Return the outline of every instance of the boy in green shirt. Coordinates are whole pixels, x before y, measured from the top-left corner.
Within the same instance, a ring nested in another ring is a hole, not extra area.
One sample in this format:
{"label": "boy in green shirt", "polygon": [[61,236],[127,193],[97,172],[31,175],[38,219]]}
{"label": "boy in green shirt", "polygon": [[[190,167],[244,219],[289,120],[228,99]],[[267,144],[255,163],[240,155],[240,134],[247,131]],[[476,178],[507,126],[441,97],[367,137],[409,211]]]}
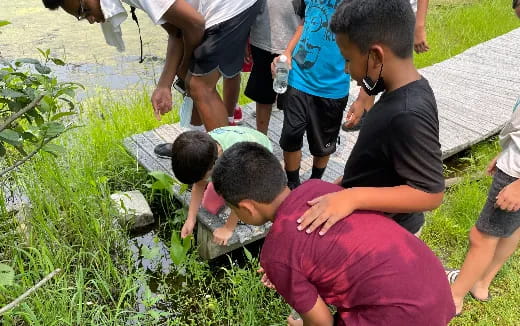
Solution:
{"label": "boy in green shirt", "polygon": [[[181,237],[184,238],[192,233],[196,222],[196,217],[201,203],[208,202],[214,206],[219,206],[218,201],[224,202],[220,197],[216,195],[210,182],[213,167],[216,160],[221,154],[234,144],[241,142],[254,142],[262,145],[272,152],[272,146],[270,140],[262,133],[247,127],[229,126],[215,129],[207,133],[198,131],[187,131],[178,136],[172,147],[172,169],[175,176],[180,182],[187,184],[193,184],[190,203],[187,218],[182,228]],[[216,229],[213,234],[215,244],[226,245],[238,222],[237,215],[231,213],[224,226]],[[213,214],[217,211],[209,209]]]}

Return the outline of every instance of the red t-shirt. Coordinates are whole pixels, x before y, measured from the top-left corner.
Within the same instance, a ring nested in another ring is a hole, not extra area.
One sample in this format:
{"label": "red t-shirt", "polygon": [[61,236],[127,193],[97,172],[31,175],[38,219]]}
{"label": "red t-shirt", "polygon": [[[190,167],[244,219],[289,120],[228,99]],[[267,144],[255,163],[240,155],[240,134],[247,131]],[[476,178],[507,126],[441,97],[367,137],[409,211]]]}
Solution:
{"label": "red t-shirt", "polygon": [[455,309],[449,285],[442,265],[432,251],[420,240],[389,218],[373,212],[359,211],[338,222],[322,237],[316,231],[309,235],[298,230],[296,221],[308,208],[307,201],[324,194],[338,191],[344,188],[319,180],[312,180],[303,184],[292,192],[280,206],[272,227],[264,242],[260,262],[267,275],[278,291],[295,310],[301,313],[307,312],[314,306],[319,294],[326,303],[337,307],[336,325],[371,325],[400,326],[415,325],[428,326],[446,325],[454,315]]}

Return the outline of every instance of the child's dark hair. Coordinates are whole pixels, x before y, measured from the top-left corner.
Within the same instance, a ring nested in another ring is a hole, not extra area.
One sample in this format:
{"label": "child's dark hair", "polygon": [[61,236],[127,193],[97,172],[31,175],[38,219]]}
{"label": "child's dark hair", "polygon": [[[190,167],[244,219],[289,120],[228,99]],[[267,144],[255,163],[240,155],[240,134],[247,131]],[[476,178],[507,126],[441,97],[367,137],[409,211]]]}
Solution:
{"label": "child's dark hair", "polygon": [[206,174],[213,166],[218,156],[218,149],[216,141],[212,138],[207,133],[199,131],[188,131],[179,135],[172,145],[172,169],[175,176],[180,182],[187,184],[192,184],[203,179]]}
{"label": "child's dark hair", "polygon": [[367,53],[371,45],[378,43],[384,44],[392,50],[397,57],[404,58],[408,58],[412,56],[413,50],[415,17],[412,9],[409,0],[344,0],[337,8],[332,18],[330,27],[333,32],[344,34],[359,48],[362,53]]}
{"label": "child's dark hair", "polygon": [[54,10],[58,9],[59,7],[63,5],[64,0],[42,0],[43,3],[45,7],[49,9]]}
{"label": "child's dark hair", "polygon": [[215,189],[227,202],[236,207],[240,201],[247,199],[253,200],[262,203],[271,203],[282,191],[287,183],[286,175],[282,168],[280,163],[270,151],[260,144],[251,142],[242,142],[234,145],[227,149],[217,161],[213,170],[212,178]]}

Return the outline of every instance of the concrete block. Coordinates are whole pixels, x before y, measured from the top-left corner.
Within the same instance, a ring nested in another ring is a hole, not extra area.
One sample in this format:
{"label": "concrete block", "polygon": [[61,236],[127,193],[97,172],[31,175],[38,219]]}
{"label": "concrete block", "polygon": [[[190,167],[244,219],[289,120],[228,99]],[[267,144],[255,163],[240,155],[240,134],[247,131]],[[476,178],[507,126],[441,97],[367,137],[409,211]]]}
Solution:
{"label": "concrete block", "polygon": [[131,229],[141,228],[154,223],[154,219],[153,214],[145,198],[141,192],[135,190],[126,192],[113,194],[110,196],[119,212],[120,216],[119,220],[120,224],[127,226]]}

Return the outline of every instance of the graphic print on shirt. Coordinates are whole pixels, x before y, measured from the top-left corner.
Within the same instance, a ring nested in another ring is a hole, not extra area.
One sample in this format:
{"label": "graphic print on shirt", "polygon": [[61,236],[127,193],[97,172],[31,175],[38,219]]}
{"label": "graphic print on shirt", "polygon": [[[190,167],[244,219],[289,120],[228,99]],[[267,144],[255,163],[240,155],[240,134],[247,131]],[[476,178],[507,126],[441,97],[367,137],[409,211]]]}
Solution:
{"label": "graphic print on shirt", "polygon": [[303,28],[302,36],[293,55],[293,59],[302,70],[312,68],[318,60],[322,48],[321,44],[325,42],[335,41],[335,38],[329,27],[329,23],[328,19],[330,16],[328,12],[335,9],[340,0],[315,0],[306,2],[302,1],[298,5],[295,0],[293,3],[295,10],[305,21]]}

